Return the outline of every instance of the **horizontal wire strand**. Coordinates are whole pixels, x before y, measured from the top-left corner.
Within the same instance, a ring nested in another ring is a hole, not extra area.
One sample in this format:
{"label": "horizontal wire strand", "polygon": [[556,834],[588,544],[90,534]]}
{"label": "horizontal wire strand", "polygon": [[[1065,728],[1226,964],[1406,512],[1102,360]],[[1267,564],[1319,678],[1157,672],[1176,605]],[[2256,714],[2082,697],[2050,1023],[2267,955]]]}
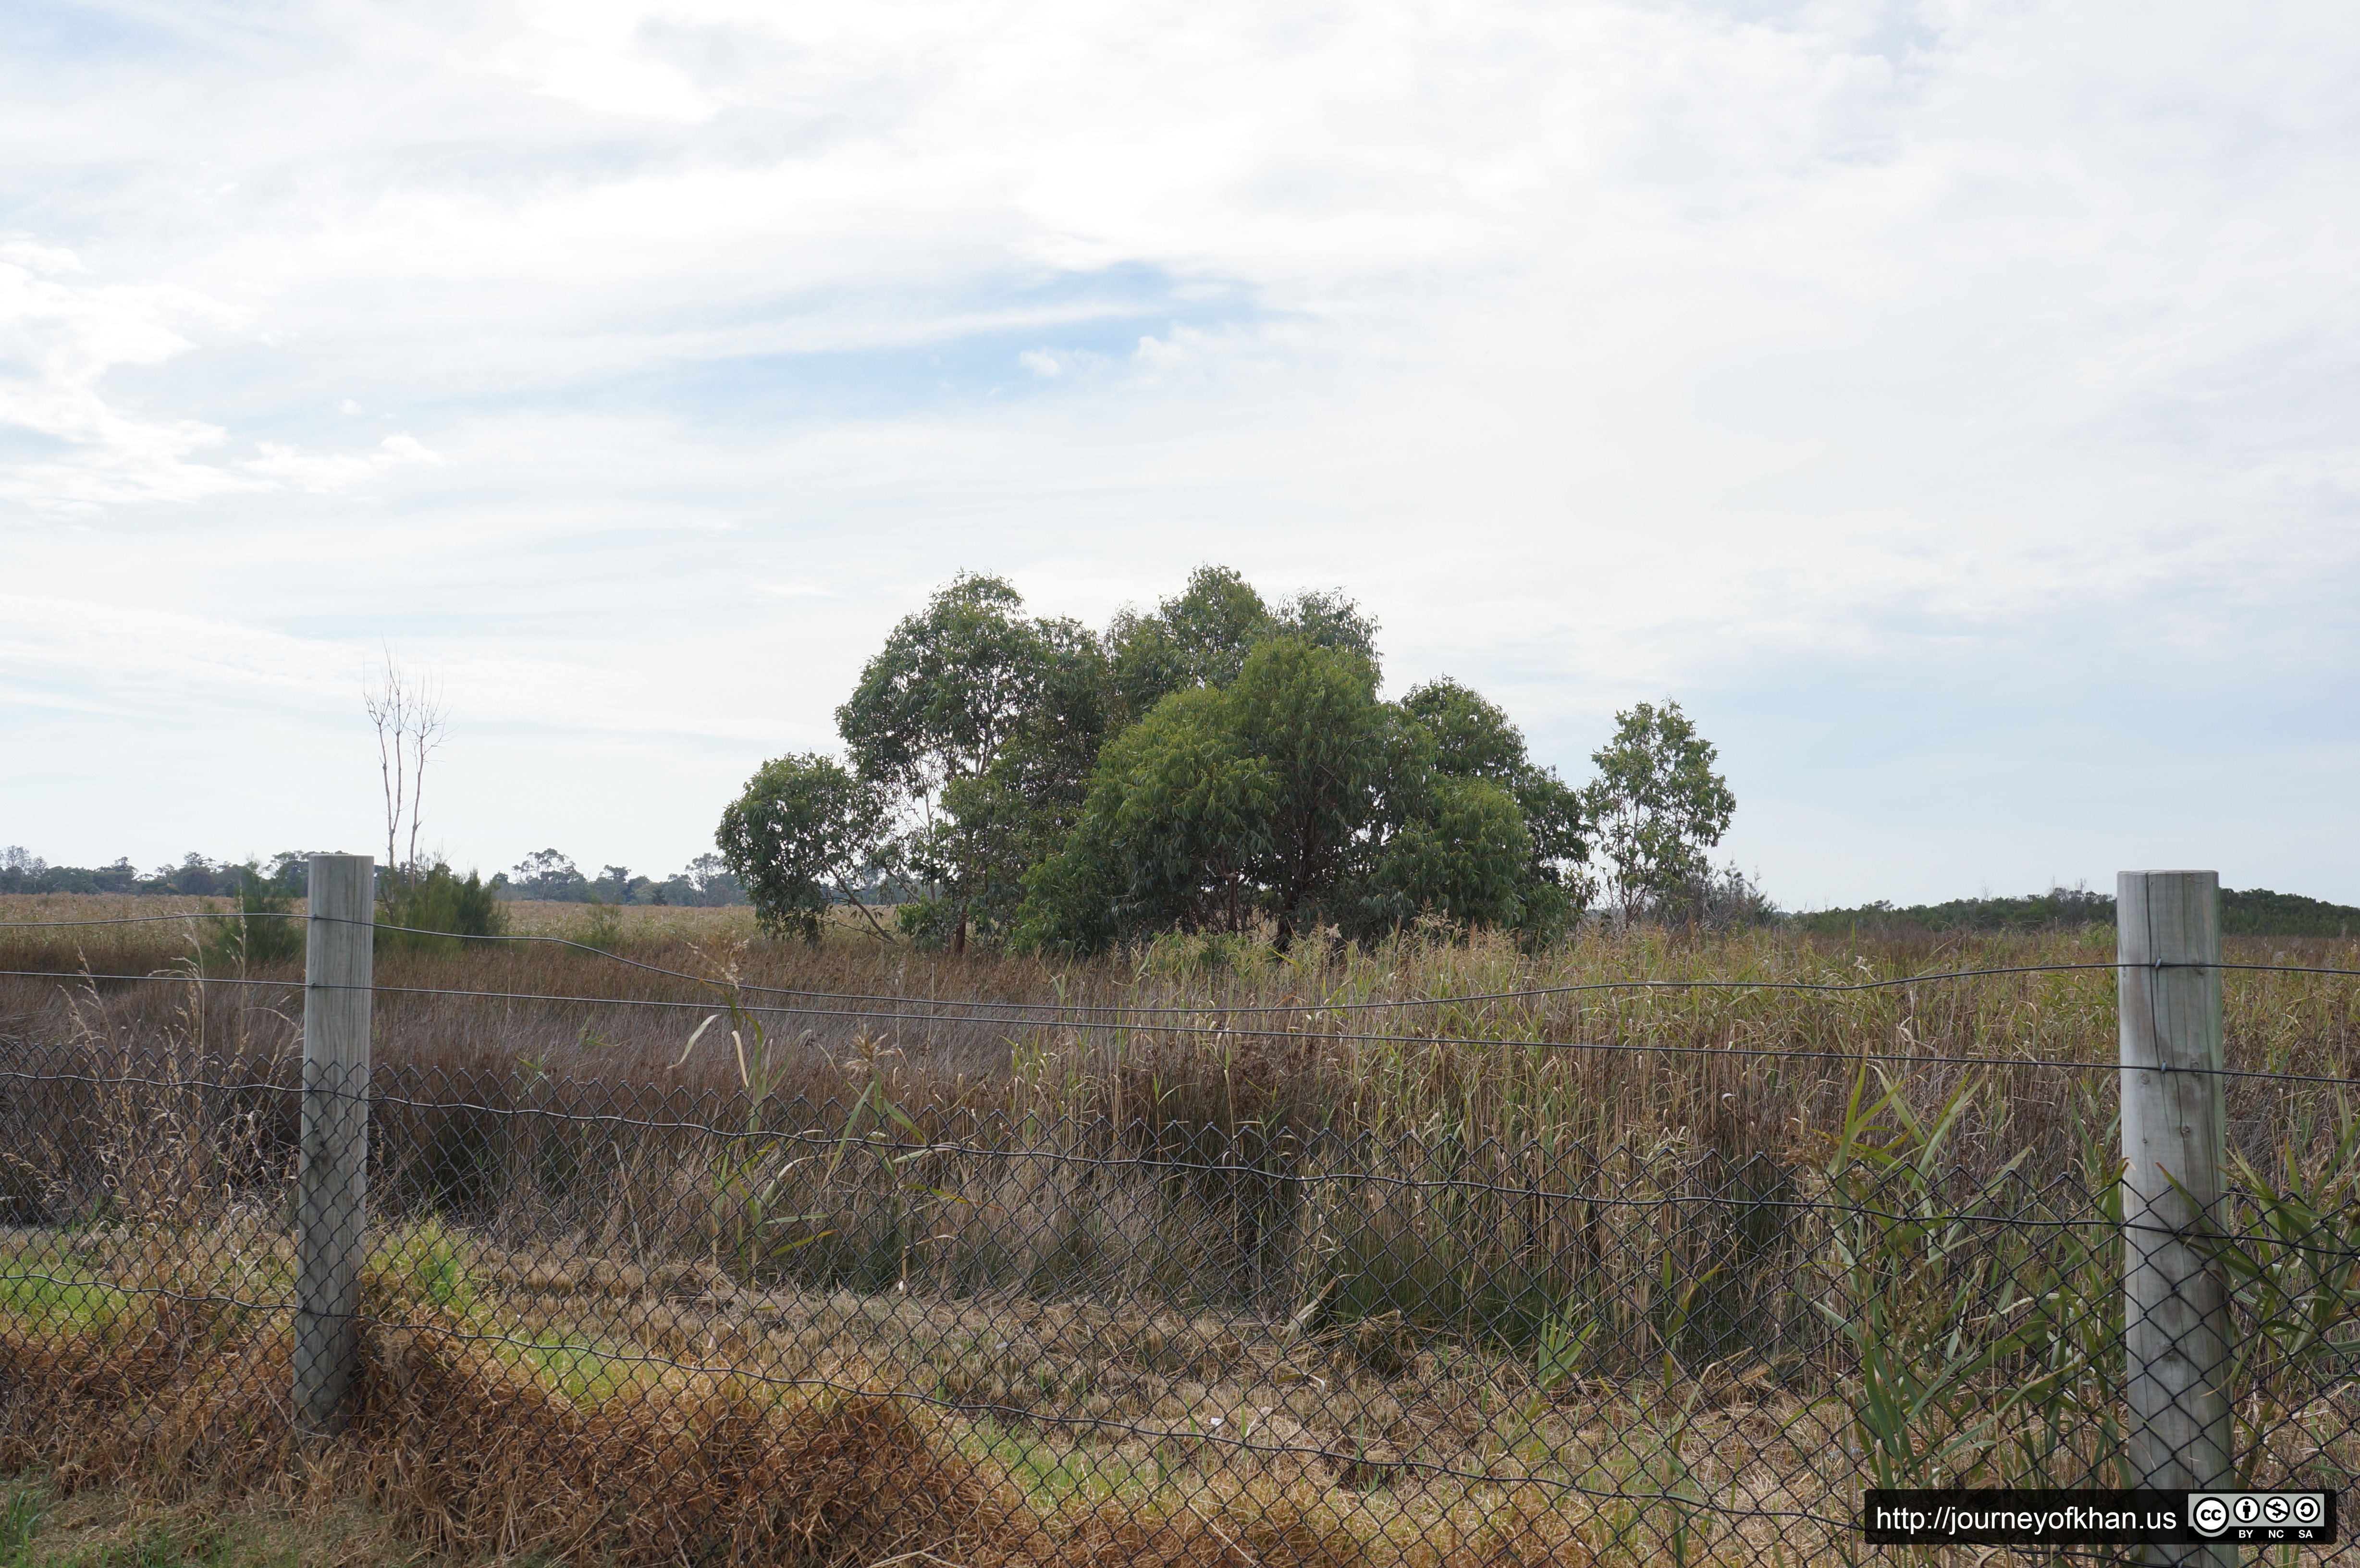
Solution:
{"label": "horizontal wire strand", "polygon": [[[729,1013],[856,1018],[898,1023],[980,1022],[1024,1028],[1320,1041],[1351,1044],[1448,1045],[1487,1048],[1716,1056],[1801,1061],[1835,1061],[1928,1065],[2015,1066],[2068,1069],[2118,1068],[2120,1062],[2024,1057],[1956,1056],[1831,1051],[1806,1051],[1768,1045],[1689,1045],[1611,1041],[1572,1041],[1504,1037],[1317,1032],[1303,1029],[1060,1019],[965,1019],[934,1015],[775,1006],[722,1005],[703,1001],[484,991],[435,987],[315,985],[306,982],[165,974],[137,975],[0,969],[0,976],[118,982],[151,982],[343,991],[589,1007],[629,1007],[677,1011],[712,1010],[716,1018]],[[2355,1083],[2353,1079],[2331,1075],[2286,1073],[2247,1069],[2178,1069],[2158,1067],[2136,1070],[2214,1072],[2221,1076],[2329,1083]],[[1921,979],[1962,979],[1999,973],[2046,972],[2037,966],[2025,970],[1961,972]],[[1657,988],[1672,983],[1606,983],[1588,989]],[[2157,968],[2211,966],[2158,964]]]}
{"label": "horizontal wire strand", "polygon": [[[1859,982],[1817,982],[1723,979],[1590,982],[1431,997],[1238,1005],[1102,1004],[1000,1001],[986,998],[945,998],[755,985],[650,964],[591,944],[543,935],[459,933],[322,916],[322,923],[368,925],[372,930],[469,942],[539,943],[564,947],[640,971],[708,985],[758,994],[933,1007],[1009,1009],[1057,1014],[1085,1013],[1209,1015],[1386,1009],[1529,999],[1606,989],[1776,989],[1828,993],[1867,992],[1936,981],[2043,973],[2089,972],[2136,967],[2160,969],[2194,968],[2360,977],[2360,970],[2317,966],[2157,960],[2142,966],[2106,962],[2005,966],[1940,972]],[[222,912],[114,918],[83,921],[0,921],[0,928],[33,929],[199,920],[311,919],[290,911]]]}

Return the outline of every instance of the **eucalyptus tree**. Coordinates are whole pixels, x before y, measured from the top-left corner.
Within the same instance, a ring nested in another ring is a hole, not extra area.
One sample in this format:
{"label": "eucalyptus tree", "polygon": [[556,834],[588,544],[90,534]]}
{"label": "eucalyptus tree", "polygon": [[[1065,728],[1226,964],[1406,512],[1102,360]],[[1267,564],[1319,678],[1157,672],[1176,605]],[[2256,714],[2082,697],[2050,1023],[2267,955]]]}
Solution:
{"label": "eucalyptus tree", "polygon": [[815,936],[826,904],[898,880],[901,932],[961,952],[972,940],[1088,953],[1166,930],[1269,931],[1282,947],[1306,937],[1364,940],[1417,920],[1513,928],[1538,941],[1563,930],[1589,898],[1582,800],[1529,757],[1523,737],[1496,705],[1452,681],[1431,682],[1393,703],[1380,698],[1375,622],[1343,593],[1309,591],[1273,604],[1233,570],[1207,565],[1153,612],[1119,615],[1103,640],[1074,621],[1030,617],[1016,589],[1000,578],[963,573],[894,627],[836,714],[850,766],[813,756],[781,758],[757,776],[722,823],[723,854],[770,929]]}
{"label": "eucalyptus tree", "polygon": [[1582,795],[1553,769],[1533,762],[1525,739],[1502,709],[1459,681],[1445,677],[1413,688],[1399,701],[1400,709],[1433,738],[1435,771],[1447,778],[1491,784],[1513,800],[1524,832],[1527,852],[1517,878],[1517,925],[1536,941],[1558,936],[1579,916],[1596,892],[1595,879],[1584,869],[1590,857],[1590,833]]}
{"label": "eucalyptus tree", "polygon": [[1376,646],[1377,623],[1340,591],[1306,590],[1273,606],[1234,569],[1208,564],[1195,569],[1181,594],[1164,600],[1151,615],[1127,610],[1116,615],[1108,634],[1111,680],[1132,718],[1142,718],[1169,692],[1202,686],[1224,686],[1238,678],[1254,647],[1275,637],[1295,636],[1316,646],[1354,653],[1374,671],[1379,668]]}
{"label": "eucalyptus tree", "polygon": [[1240,931],[1266,919],[1281,948],[1316,931],[1364,939],[1427,914],[1459,924],[1522,925],[1531,906],[1535,842],[1513,791],[1493,779],[1448,772],[1433,735],[1411,712],[1378,700],[1373,667],[1353,649],[1323,646],[1296,632],[1258,643],[1229,683],[1175,691],[1104,749],[1080,820],[1064,845],[1028,872],[1015,933],[1020,945],[1087,953],[1162,930]]}
{"label": "eucalyptus tree", "polygon": [[1252,646],[1273,631],[1272,615],[1262,596],[1233,569],[1208,565],[1195,569],[1183,593],[1164,600],[1152,615],[1125,610],[1115,615],[1108,633],[1112,682],[1133,718],[1144,718],[1167,694],[1194,688],[1223,685],[1236,677]]}
{"label": "eucalyptus tree", "polygon": [[1021,873],[1073,820],[1112,713],[1105,658],[1097,638],[1076,622],[1026,617],[1022,594],[1002,579],[964,572],[895,626],[836,717],[860,779],[886,792],[901,825],[888,852],[930,895],[903,910],[904,925],[963,951],[977,915],[997,925],[1017,900]]}
{"label": "eucalyptus tree", "polygon": [[1047,652],[1038,626],[1021,615],[1022,594],[1000,578],[963,573],[934,594],[924,610],[902,618],[865,667],[854,692],[836,711],[837,726],[863,779],[931,806],[954,780],[981,776],[1033,702],[1046,676]]}
{"label": "eucalyptus tree", "polygon": [[823,755],[801,753],[768,761],[748,781],[739,798],[726,807],[716,836],[723,861],[750,898],[760,927],[775,935],[797,935],[814,945],[820,941],[826,909],[840,901],[860,910],[880,931],[874,915],[857,895],[856,883],[879,852],[891,811],[884,789]]}
{"label": "eucalyptus tree", "polygon": [[1734,796],[1714,767],[1718,750],[1701,736],[1676,702],[1659,707],[1644,702],[1617,714],[1615,736],[1592,756],[1599,776],[1583,792],[1583,804],[1600,847],[1612,863],[1610,887],[1617,908],[1626,920],[1650,914],[1671,920],[1691,912],[1711,871],[1706,852],[1724,835],[1734,811]]}

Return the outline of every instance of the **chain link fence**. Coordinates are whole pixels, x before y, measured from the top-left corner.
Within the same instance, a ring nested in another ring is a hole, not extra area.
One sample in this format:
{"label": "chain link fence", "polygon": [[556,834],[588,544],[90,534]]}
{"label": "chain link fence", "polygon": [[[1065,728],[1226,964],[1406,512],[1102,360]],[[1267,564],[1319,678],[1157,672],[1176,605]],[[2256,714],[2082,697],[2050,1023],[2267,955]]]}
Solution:
{"label": "chain link fence", "polygon": [[[2134,1486],[2133,1442],[2155,1424],[2127,1383],[2124,1196],[2106,1071],[2057,1069],[2078,1152],[2037,1169],[1966,1143],[1975,1073],[1859,1065],[1840,1126],[1801,1152],[1733,1159],[1671,1131],[1649,1142],[1469,1140],[1437,1127],[1344,1135],[896,1106],[879,1083],[825,1105],[769,1094],[741,1037],[735,1091],[386,1065],[344,1073],[195,1049],[15,1048],[0,1072],[0,1462],[72,1484],[163,1475],[231,1486],[328,1465],[442,1550],[611,1563],[1808,1563],[1880,1559],[1861,1539],[1865,1487]],[[2319,1114],[2267,1160],[2233,1161],[2227,1191],[2182,1237],[2203,1267],[2140,1295],[2167,1338],[2227,1331],[2182,1359],[2229,1367],[2223,1443],[2242,1483],[2341,1488],[2360,1470],[2360,1126],[2333,1086],[2248,1078],[2249,1094],[2310,1092]],[[328,1105],[366,1109],[366,1159],[333,1214],[304,1213]],[[345,1282],[320,1274],[313,1253],[351,1261]]]}

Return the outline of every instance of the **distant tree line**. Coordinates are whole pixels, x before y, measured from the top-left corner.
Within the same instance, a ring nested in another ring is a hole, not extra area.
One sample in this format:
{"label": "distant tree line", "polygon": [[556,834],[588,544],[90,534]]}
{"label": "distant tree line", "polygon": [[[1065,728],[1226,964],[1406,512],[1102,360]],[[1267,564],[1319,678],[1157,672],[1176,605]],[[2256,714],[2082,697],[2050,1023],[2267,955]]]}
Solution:
{"label": "distant tree line", "polygon": [[282,852],[267,861],[215,861],[191,851],[180,861],[143,873],[126,857],[101,867],[53,866],[19,845],[0,849],[0,893],[48,893],[167,895],[224,897],[235,895],[246,877],[300,893],[308,870],[309,852]]}
{"label": "distant tree line", "polygon": [[[1797,913],[1788,919],[1805,929],[1836,935],[1854,931],[1922,931],[1926,932],[2034,931],[2115,923],[2114,898],[2085,887],[2057,887],[2038,895],[1950,900],[1941,904],[1901,906],[1881,901],[1858,907]],[[2223,934],[2289,937],[2348,937],[2360,933],[2360,908],[2268,890],[2223,888],[2220,896]]]}
{"label": "distant tree line", "polygon": [[509,871],[496,875],[489,885],[500,898],[663,906],[714,907],[747,903],[746,892],[718,855],[708,853],[695,857],[685,868],[661,879],[632,873],[628,867],[606,864],[595,877],[582,872],[572,859],[552,848],[530,854]]}
{"label": "distant tree line", "polygon": [[[233,898],[250,893],[300,898],[307,888],[310,851],[290,851],[241,862],[214,860],[192,852],[178,862],[143,872],[126,858],[96,868],[50,865],[19,845],[0,849],[0,893],[134,894]],[[554,850],[542,850],[480,886],[496,898],[694,906],[744,904],[747,896],[716,854],[700,855],[685,868],[661,880],[608,865],[595,877],[584,875],[569,858]],[[462,879],[440,863],[402,871],[380,866],[380,898],[394,901],[432,884],[464,887],[475,875]]]}
{"label": "distant tree line", "polygon": [[846,755],[794,754],[768,762],[724,812],[716,842],[768,930],[816,941],[829,909],[850,905],[877,936],[960,951],[971,945],[1089,953],[1164,931],[1361,941],[1415,921],[1502,928],[1538,942],[1565,932],[1601,894],[1621,919],[1692,920],[1727,904],[1733,879],[1707,863],[1735,808],[1714,752],[1675,702],[1624,712],[1585,789],[1537,762],[1502,709],[1447,676],[1381,699],[1377,624],[1343,593],[1309,591],[1273,604],[1233,570],[1207,565],[1152,612],[1124,611],[1100,634],[1073,620],[1028,616],[1018,591],[1000,578],[964,573],[893,628],[836,715]]}

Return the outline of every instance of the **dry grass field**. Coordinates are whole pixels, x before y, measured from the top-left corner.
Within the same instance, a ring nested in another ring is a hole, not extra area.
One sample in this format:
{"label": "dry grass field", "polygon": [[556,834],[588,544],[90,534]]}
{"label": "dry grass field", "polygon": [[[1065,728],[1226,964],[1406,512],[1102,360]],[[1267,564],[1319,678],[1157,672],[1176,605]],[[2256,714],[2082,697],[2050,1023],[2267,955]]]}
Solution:
{"label": "dry grass field", "polygon": [[[880,943],[845,922],[818,948],[759,939],[745,909],[614,908],[510,904],[515,935],[563,939],[618,954],[539,942],[475,942],[454,953],[381,953],[377,965],[379,1062],[451,1073],[509,1074],[522,1062],[554,1082],[725,1089],[738,1079],[731,1053],[708,1048],[674,1065],[696,1024],[732,995],[755,1012],[773,1094],[842,1105],[874,1079],[914,1116],[987,1108],[1196,1127],[1384,1131],[1441,1123],[1464,1137],[1624,1141],[1675,1138],[1734,1157],[1808,1147],[1841,1111],[1862,1054],[1920,1059],[1909,1093],[1930,1106],[1972,1072],[1985,1083],[1962,1150],[1972,1159],[2066,1158],[2070,1076],[2035,1063],[2112,1064],[2116,1049],[2110,932],[1842,941],[1768,930],[1703,938],[1597,931],[1538,955],[1495,938],[1455,942],[1413,932],[1373,950],[1332,954],[1307,944],[1288,956],[1218,939],[1181,938],[1088,965],[923,953]],[[193,976],[204,913],[186,899],[186,920],[48,931],[0,929],[0,969],[182,977],[179,984],[0,977],[0,1039],[159,1040],[176,1032],[258,1056],[296,1051],[300,961],[211,978],[287,985],[212,985]],[[2224,987],[2232,1068],[2348,1077],[2360,1049],[2360,980],[2233,972]],[[2047,964],[2089,967],[1856,992],[1575,989],[1485,1001],[1446,999],[1632,980],[1852,984],[1954,969],[2006,969]],[[2360,968],[2360,941],[2230,939],[2233,962]],[[158,913],[159,898],[0,897],[0,920],[99,919]],[[2260,1150],[2276,1140],[2285,1095],[2249,1084],[2231,1091],[2239,1136]]]}
{"label": "dry grass field", "polygon": [[[329,1494],[367,1497],[377,1541],[465,1558],[824,1563],[1806,1563],[1867,1555],[1842,1524],[1879,1456],[1934,1475],[2027,1477],[2103,1465],[2097,1432],[2059,1433],[2113,1398],[2099,1350],[2119,1265],[2073,1226],[2103,1216],[2115,1026],[2110,933],[1850,942],[1768,930],[1697,939],[1599,931],[1545,953],[1415,931],[1367,953],[1176,939],[1092,965],[922,954],[838,928],[816,949],[760,941],[744,911],[518,905],[515,932],[575,941],[379,955],[376,1010],[382,1153],[366,1371],[352,1428],[331,1452],[302,1454],[284,1426],[285,1315],[248,1305],[285,1300],[292,1255],[272,1201],[292,1140],[283,1085],[300,1039],[300,965],[207,972],[202,921],[0,933],[1,966],[154,979],[0,978],[0,1051],[155,1081],[137,1101],[70,1084],[9,1097],[16,1228],[0,1234],[0,1345],[8,1458],[61,1495],[303,1510]],[[2091,1314],[1929,1401],[1900,1450],[1867,1422],[1854,1324],[1869,1308],[1903,1364],[1937,1358],[1966,1289]],[[2360,1049],[2360,979],[2237,972],[2226,983],[2231,1067],[2350,1081]],[[2237,1145],[2266,1168],[2319,1186],[2353,1118],[2333,1086],[2237,1078],[2229,1093]],[[2264,1472],[2360,1475],[2352,1388],[2262,1369],[2272,1413],[2249,1447]],[[1574,988],[1633,979],[1841,985],[1950,970],[2076,966],[1862,991]],[[2360,968],[2360,943],[2236,942],[2234,961]],[[154,899],[0,899],[0,920],[158,913]],[[1967,1199],[2012,1220],[1944,1253],[1940,1217]],[[2007,1404],[2002,1374],[2046,1392]],[[1854,1146],[1901,1151],[1872,1169]]]}

